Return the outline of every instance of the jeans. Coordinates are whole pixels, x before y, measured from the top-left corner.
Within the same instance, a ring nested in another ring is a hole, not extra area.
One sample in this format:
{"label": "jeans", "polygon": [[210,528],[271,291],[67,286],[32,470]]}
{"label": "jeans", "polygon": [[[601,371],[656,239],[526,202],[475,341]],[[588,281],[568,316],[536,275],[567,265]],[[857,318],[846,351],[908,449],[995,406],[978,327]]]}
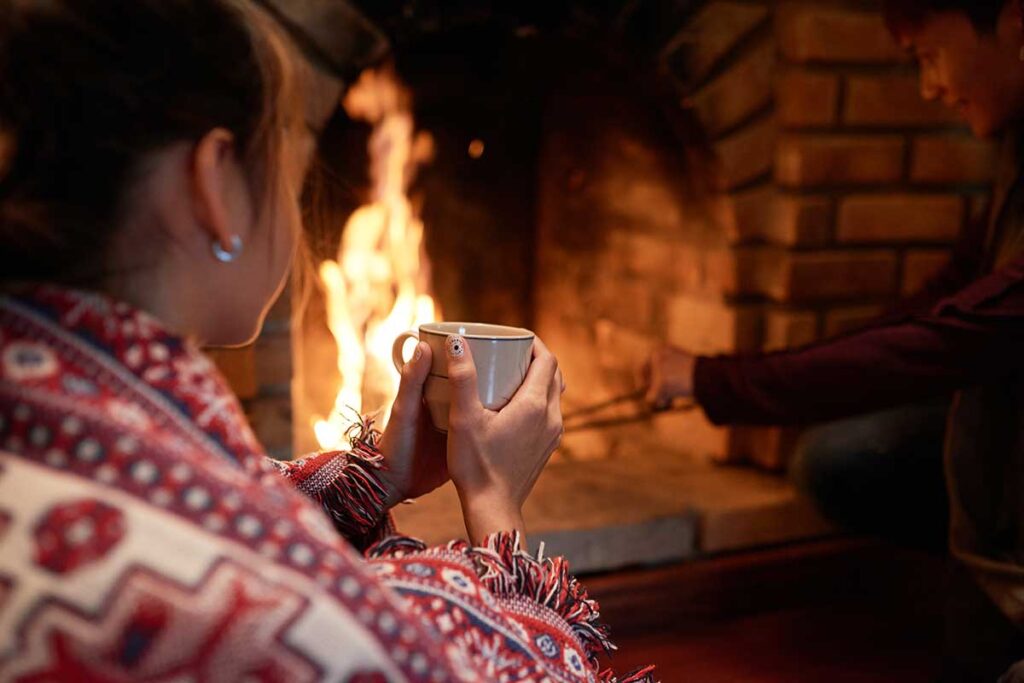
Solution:
{"label": "jeans", "polygon": [[947,541],[949,511],[942,461],[945,423],[950,401],[943,400],[906,406],[817,426],[806,431],[796,447],[791,472],[797,487],[811,499],[826,518],[851,531],[885,538],[897,543],[944,553]]}
{"label": "jeans", "polygon": [[[895,543],[938,553],[947,550],[949,513],[942,458],[948,399],[907,406],[821,425],[807,430],[797,445],[791,469],[795,484],[813,501],[822,514],[845,529],[886,539]],[[945,619],[942,683],[992,682],[1017,659],[1024,659],[1024,635],[1009,622],[976,584],[968,571],[951,559],[944,599]]]}

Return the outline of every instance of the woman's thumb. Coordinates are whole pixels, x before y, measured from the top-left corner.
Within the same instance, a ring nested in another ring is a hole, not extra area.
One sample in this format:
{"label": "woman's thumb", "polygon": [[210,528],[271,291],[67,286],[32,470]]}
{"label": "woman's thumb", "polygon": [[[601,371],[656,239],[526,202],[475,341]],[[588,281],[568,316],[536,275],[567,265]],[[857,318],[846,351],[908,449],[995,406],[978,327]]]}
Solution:
{"label": "woman's thumb", "polygon": [[448,363],[448,377],[452,394],[452,411],[472,411],[480,407],[480,402],[477,383],[477,374],[470,347],[465,338],[460,335],[451,335],[447,338],[445,347]]}

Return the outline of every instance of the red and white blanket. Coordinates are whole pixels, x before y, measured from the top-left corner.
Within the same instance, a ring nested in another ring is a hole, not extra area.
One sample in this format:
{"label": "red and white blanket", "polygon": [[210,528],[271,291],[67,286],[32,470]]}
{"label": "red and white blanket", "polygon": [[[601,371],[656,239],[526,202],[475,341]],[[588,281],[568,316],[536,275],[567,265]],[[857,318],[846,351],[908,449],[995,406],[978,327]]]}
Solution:
{"label": "red and white blanket", "polygon": [[[598,673],[596,657],[611,647],[595,606],[560,558],[538,559],[521,552],[514,534],[493,535],[483,549],[459,541],[435,549],[392,534],[374,471],[381,466],[372,431],[366,430],[353,453],[324,453],[284,464],[269,459],[253,436],[237,401],[211,363],[187,341],[168,334],[151,316],[99,295],[42,286],[20,295],[0,297],[0,681],[236,681],[614,681],[611,672]],[[628,676],[631,681],[651,680],[649,669]]]}

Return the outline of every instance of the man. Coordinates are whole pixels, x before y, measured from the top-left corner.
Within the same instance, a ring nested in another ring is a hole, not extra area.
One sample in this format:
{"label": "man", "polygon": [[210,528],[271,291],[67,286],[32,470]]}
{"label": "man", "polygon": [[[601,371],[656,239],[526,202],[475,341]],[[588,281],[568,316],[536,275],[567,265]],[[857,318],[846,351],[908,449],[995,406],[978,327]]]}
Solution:
{"label": "man", "polygon": [[921,96],[958,110],[977,137],[1004,137],[990,216],[963,236],[950,263],[917,294],[862,330],[798,350],[762,355],[696,358],[678,349],[664,349],[652,359],[648,401],[657,406],[678,397],[694,397],[714,423],[799,424],[846,418],[811,430],[799,446],[794,469],[798,480],[828,515],[852,526],[926,541],[945,535],[940,457],[947,411],[948,423],[944,448],[950,503],[950,546],[957,574],[968,576],[949,594],[946,680],[993,680],[1013,662],[1024,658],[1024,386],[1024,189],[1019,177],[1021,154],[1020,120],[1024,118],[1024,40],[1019,3],[1014,0],[888,0],[885,13],[895,37],[920,63]]}

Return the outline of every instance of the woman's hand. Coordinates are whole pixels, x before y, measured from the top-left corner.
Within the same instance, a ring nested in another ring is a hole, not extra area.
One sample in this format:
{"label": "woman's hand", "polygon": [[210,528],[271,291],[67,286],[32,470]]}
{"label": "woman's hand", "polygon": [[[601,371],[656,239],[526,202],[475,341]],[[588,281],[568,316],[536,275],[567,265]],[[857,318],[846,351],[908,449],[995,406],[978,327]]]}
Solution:
{"label": "woman's hand", "polygon": [[681,398],[689,398],[693,396],[693,379],[696,357],[676,347],[664,347],[653,354],[645,370],[647,388],[646,395],[646,402],[656,410],[664,410],[671,406],[673,400]]}
{"label": "woman's hand", "polygon": [[470,348],[463,337],[450,336],[446,345],[448,356],[448,373],[452,396],[449,419],[448,450],[448,469],[459,493],[470,541],[479,545],[491,533],[516,529],[523,531],[522,506],[551,455],[560,443],[563,431],[560,401],[564,387],[556,359],[539,339],[535,339],[532,364],[522,385],[507,405],[498,412],[485,409],[479,399],[476,370]]}
{"label": "woman's hand", "polygon": [[446,436],[432,427],[428,412],[422,401],[423,388],[431,367],[431,349],[425,342],[419,342],[412,358],[403,368],[398,394],[392,408],[390,420],[380,442],[380,448],[386,466],[379,476],[388,493],[385,507],[390,508],[403,500],[424,495],[444,484],[449,478],[446,457]]}

